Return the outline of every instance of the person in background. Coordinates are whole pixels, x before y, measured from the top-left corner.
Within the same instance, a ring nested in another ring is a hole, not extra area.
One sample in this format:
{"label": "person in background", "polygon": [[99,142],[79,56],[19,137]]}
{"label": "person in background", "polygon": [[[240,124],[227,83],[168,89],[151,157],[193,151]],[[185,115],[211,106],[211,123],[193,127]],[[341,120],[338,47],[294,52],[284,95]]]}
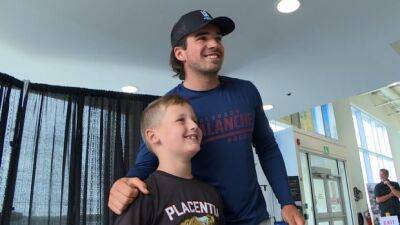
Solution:
{"label": "person in background", "polygon": [[400,200],[399,202],[400,194],[400,188],[398,183],[393,181],[389,181],[389,171],[386,169],[380,169],[380,176],[381,182],[375,186],[374,193],[376,198],[376,202],[379,204],[379,208],[382,216],[390,215],[398,217],[400,222]]}

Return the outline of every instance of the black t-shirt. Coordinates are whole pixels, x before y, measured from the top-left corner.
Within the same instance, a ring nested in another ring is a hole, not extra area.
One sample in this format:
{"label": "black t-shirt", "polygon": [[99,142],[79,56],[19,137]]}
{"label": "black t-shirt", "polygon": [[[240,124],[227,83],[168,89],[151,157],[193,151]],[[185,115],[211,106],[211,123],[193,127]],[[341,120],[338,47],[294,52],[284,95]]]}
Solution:
{"label": "black t-shirt", "polygon": [[[381,211],[381,216],[385,216],[385,213],[388,212],[392,215],[400,215],[400,203],[399,198],[398,198],[394,196],[384,202],[380,203],[379,202],[380,213]],[[374,193],[376,197],[380,197],[389,194],[391,191],[389,187],[385,184],[382,182],[375,186]],[[399,183],[390,181],[391,184],[396,190],[400,190]]]}
{"label": "black t-shirt", "polygon": [[188,224],[193,225],[221,225],[225,224],[222,209],[222,202],[216,190],[211,186],[195,179],[185,179],[160,171],[156,171],[148,177],[145,182],[150,193],[149,195],[139,194],[138,197],[122,215],[117,218],[114,225],[184,225]]}

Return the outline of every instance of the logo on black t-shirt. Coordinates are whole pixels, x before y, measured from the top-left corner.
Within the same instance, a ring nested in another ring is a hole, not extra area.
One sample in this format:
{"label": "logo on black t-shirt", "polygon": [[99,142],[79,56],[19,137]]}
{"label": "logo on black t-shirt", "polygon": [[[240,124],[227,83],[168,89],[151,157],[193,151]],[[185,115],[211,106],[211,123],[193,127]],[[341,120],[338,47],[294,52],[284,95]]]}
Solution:
{"label": "logo on black t-shirt", "polygon": [[190,224],[197,225],[195,224],[206,225],[211,225],[215,224],[215,220],[214,216],[219,217],[219,212],[217,207],[211,203],[198,201],[186,201],[179,204],[173,205],[166,208],[165,207],[165,211],[168,216],[169,220],[172,221],[186,214],[204,214],[207,216],[197,217],[192,217],[191,219],[185,220],[183,224]]}
{"label": "logo on black t-shirt", "polygon": [[195,216],[189,219],[187,219],[181,223],[179,224],[182,225],[215,225],[215,220],[214,216],[210,215],[208,215],[201,217],[197,217]]}

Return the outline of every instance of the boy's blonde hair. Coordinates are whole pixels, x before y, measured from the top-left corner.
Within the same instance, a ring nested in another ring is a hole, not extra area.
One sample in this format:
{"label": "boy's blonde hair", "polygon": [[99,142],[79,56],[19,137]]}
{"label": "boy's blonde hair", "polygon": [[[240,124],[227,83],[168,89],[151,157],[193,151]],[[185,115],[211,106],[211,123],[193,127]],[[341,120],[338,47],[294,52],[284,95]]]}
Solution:
{"label": "boy's blonde hair", "polygon": [[151,150],[151,146],[150,146],[146,137],[146,133],[145,133],[147,129],[153,128],[158,126],[165,113],[167,108],[172,105],[182,105],[186,104],[190,105],[189,101],[177,95],[166,95],[157,99],[152,102],[146,107],[142,113],[141,119],[140,122],[140,130],[142,138],[144,141],[149,150]]}

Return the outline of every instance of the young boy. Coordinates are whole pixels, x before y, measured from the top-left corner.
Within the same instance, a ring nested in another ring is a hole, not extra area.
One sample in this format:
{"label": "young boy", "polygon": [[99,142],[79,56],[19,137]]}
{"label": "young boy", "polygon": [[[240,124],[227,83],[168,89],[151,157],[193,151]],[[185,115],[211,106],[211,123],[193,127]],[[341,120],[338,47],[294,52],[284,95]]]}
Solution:
{"label": "young boy", "polygon": [[191,173],[191,159],[200,149],[200,145],[202,137],[202,133],[197,124],[197,120],[193,110],[188,101],[176,95],[169,95],[160,98],[149,104],[142,114],[141,123],[141,134],[148,148],[157,156],[159,163],[157,170],[148,177],[145,182],[150,193],[149,195],[140,194],[133,204],[116,220],[115,225],[153,225],[157,224],[164,225],[170,224],[213,225],[224,224],[222,208],[222,203],[219,196],[213,187],[209,185],[194,179]]}

